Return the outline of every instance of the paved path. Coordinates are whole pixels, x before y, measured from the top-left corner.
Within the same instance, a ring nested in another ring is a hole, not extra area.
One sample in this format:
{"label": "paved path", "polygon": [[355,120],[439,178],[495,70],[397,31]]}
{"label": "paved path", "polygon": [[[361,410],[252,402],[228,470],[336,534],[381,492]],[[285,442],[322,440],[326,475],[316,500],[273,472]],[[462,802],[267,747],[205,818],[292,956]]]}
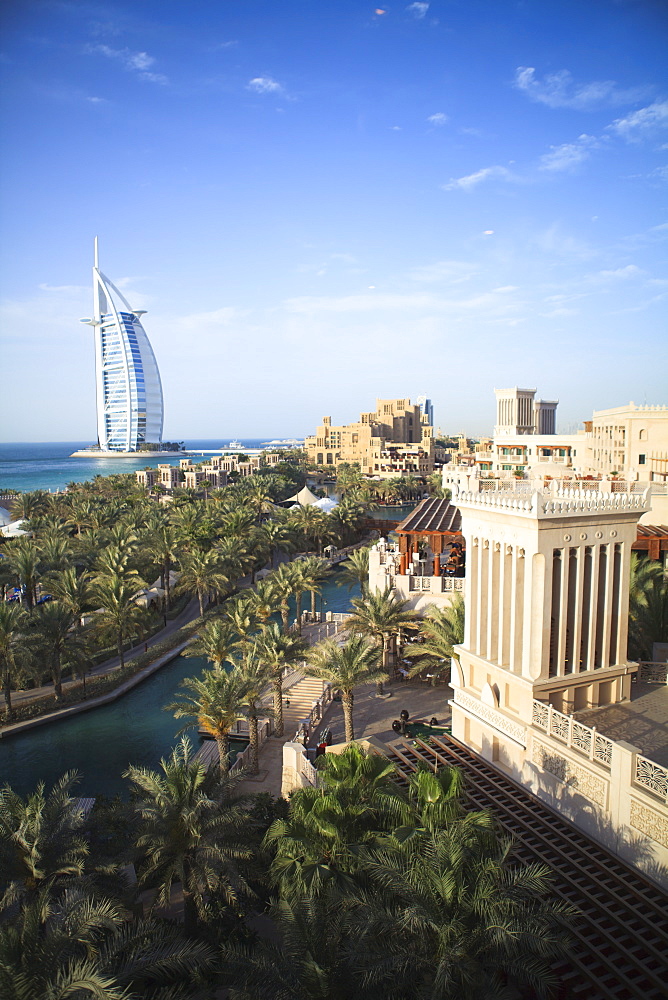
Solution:
{"label": "paved path", "polygon": [[[125,654],[125,665],[129,665],[135,657],[166,639],[185,625],[199,616],[199,604],[196,598],[189,602],[183,611],[173,620],[148,640],[139,643]],[[54,683],[50,682],[40,687],[12,693],[12,705],[14,708],[54,694]],[[88,678],[101,676],[120,669],[120,660],[117,655],[92,668],[87,674]],[[77,678],[68,678],[63,680],[63,692],[82,686],[82,681]]]}

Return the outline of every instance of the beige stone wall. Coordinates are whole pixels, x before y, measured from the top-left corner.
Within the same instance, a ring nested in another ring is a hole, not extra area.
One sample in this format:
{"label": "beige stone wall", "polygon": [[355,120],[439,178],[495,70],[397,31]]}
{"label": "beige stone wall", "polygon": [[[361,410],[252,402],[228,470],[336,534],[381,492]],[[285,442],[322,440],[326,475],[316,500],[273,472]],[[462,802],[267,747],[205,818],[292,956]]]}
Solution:
{"label": "beige stone wall", "polygon": [[653,478],[664,479],[668,474],[668,406],[637,406],[632,402],[626,406],[594,412],[592,419],[587,425],[593,468],[604,474],[616,472],[633,479],[648,480]]}
{"label": "beige stone wall", "polygon": [[346,425],[331,425],[331,417],[324,417],[315,434],[305,439],[305,448],[310,462],[317,465],[330,465],[334,467],[342,463],[358,463],[365,474],[375,475],[374,466],[380,464],[381,454],[390,442],[398,445],[421,444],[430,457],[433,471],[433,431],[426,418],[421,415],[419,406],[413,406],[408,398],[389,400],[376,400],[376,411],[361,413],[359,421]]}

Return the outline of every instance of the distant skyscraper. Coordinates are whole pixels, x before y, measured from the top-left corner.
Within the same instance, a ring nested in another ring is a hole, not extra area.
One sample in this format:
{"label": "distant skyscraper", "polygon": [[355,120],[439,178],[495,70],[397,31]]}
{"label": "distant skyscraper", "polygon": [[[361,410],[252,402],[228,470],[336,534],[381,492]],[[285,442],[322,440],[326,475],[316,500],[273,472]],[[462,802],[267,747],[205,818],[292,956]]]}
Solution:
{"label": "distant skyscraper", "polygon": [[122,294],[98,268],[98,246],[95,238],[95,260],[93,269],[94,307],[94,318],[81,320],[93,327],[95,332],[95,348],[98,443],[102,450],[121,451],[137,451],[144,443],[161,443],[163,427],[163,401],[160,377],[154,353],[139,318],[145,310],[133,310]]}
{"label": "distant skyscraper", "polygon": [[425,396],[418,396],[416,401],[422,414],[427,416],[430,425],[433,426],[434,423],[433,418],[433,408],[432,401]]}

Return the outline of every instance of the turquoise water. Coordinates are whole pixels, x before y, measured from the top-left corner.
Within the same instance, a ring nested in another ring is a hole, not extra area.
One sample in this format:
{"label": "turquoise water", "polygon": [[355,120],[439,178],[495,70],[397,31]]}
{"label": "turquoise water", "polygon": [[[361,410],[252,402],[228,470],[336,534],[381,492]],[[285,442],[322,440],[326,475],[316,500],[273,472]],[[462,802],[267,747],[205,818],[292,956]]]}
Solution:
{"label": "turquoise water", "polygon": [[[43,780],[49,788],[66,770],[76,769],[81,776],[79,794],[83,796],[128,794],[128,783],[120,776],[130,763],[151,768],[157,768],[161,757],[168,755],[185,720],[176,720],[170,712],[164,711],[164,706],[174,700],[179,684],[183,678],[198,675],[206,665],[205,659],[177,657],[158,672],[112,704],[8,738],[0,739],[0,785],[8,783],[22,795],[32,791],[39,780]],[[335,583],[336,575],[324,585],[325,610],[342,612],[348,609],[351,597],[358,596],[358,587],[349,592]],[[201,745],[197,733],[192,729],[190,736],[196,746]],[[304,607],[309,607],[310,596],[305,594]]]}
{"label": "turquoise water", "polygon": [[[136,459],[71,458],[71,452],[90,446],[89,442],[33,443],[0,443],[0,494],[5,490],[32,491],[38,489],[52,491],[63,490],[69,482],[79,482],[91,480],[97,475],[106,475],[135,472],[149,466],[154,467],[158,464],[178,464],[181,456],[176,457],[143,455]],[[209,449],[219,448],[229,443],[229,436],[212,440],[197,440],[185,442],[186,450]],[[258,448],[264,439],[246,439],[241,442],[245,448]],[[202,460],[200,455],[193,454],[193,461]]]}

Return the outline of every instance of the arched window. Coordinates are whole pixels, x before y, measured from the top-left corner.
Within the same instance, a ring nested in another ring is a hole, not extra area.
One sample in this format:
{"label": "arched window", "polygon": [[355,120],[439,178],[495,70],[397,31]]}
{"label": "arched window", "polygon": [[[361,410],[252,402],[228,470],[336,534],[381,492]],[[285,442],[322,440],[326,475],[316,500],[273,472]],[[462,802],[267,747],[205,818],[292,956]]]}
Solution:
{"label": "arched window", "polygon": [[647,440],[647,433],[645,429],[641,429],[639,432],[639,440],[643,441]]}

